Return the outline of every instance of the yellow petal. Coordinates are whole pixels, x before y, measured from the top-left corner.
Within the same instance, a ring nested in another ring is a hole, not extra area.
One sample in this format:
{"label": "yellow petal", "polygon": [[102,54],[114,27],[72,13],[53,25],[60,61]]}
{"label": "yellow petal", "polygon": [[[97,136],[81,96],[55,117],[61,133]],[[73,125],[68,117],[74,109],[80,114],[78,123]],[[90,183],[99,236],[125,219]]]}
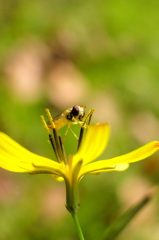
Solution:
{"label": "yellow petal", "polygon": [[118,171],[122,171],[126,170],[129,166],[129,164],[127,163],[121,163],[119,164],[118,164],[113,167],[116,167],[112,170]]}
{"label": "yellow petal", "polygon": [[144,159],[150,156],[155,153],[155,152],[159,150],[159,142],[155,141],[151,142],[131,152],[120,156],[112,159],[110,161],[114,163],[112,164],[123,163],[130,163],[139,161]]}
{"label": "yellow petal", "polygon": [[102,172],[113,171],[122,171],[126,170],[129,166],[129,164],[125,163],[120,163],[122,164],[113,165],[109,167],[106,167],[104,170],[104,168],[96,170],[97,171],[90,171],[90,168],[89,171],[86,173],[93,174],[98,174]]}
{"label": "yellow petal", "polygon": [[[119,156],[111,159],[106,160],[102,160],[88,164],[89,165],[83,166],[83,167],[81,171],[81,176],[87,173],[92,172],[97,172],[95,171],[102,172],[104,169],[104,171],[114,165],[116,166],[116,169],[113,170],[120,169],[120,166],[122,171],[122,165],[118,165],[120,164],[127,164],[130,163],[139,161],[144,159],[150,156],[158,150],[159,150],[159,142],[155,141],[153,142],[151,142],[131,152],[124,155]],[[123,169],[124,167],[124,165],[123,165]],[[125,169],[126,167],[126,165],[125,165]]]}
{"label": "yellow petal", "polygon": [[60,182],[64,181],[64,178],[60,176],[56,175],[51,174],[53,175],[52,176],[56,181]]}
{"label": "yellow petal", "polygon": [[110,132],[110,128],[108,124],[95,124],[97,125],[93,125],[89,126],[80,148],[78,152],[73,158],[73,162],[75,163],[81,160],[83,160],[83,163],[86,164],[92,161],[96,158],[103,152],[106,147],[109,137]]}
{"label": "yellow petal", "polygon": [[[114,165],[108,166],[110,167],[106,166],[105,167],[103,166],[98,165],[98,168],[97,166],[95,170],[94,165],[95,164],[90,163],[92,164],[89,164],[81,170],[79,177],[80,178],[86,174],[98,174],[102,172],[113,171],[122,171],[126,170],[129,166],[129,164],[127,163],[122,163]],[[104,161],[106,161],[105,159]]]}
{"label": "yellow petal", "polygon": [[48,172],[50,171],[52,173],[57,172],[57,174],[61,173],[60,168],[60,164],[47,158],[32,153],[23,147],[8,136],[0,131],[0,167],[10,171],[17,172],[27,172],[31,173],[37,172]]}

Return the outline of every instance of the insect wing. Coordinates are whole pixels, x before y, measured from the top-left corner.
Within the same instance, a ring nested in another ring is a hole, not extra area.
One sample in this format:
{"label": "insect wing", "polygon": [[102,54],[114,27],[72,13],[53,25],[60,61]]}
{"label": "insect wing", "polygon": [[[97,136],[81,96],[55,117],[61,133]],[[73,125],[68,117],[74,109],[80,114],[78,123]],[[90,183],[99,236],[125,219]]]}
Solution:
{"label": "insect wing", "polygon": [[[72,109],[67,109],[67,110],[59,114],[53,118],[53,121],[55,125],[56,129],[59,129],[66,125],[70,123],[70,122],[67,118],[67,116],[71,110]],[[48,123],[48,127],[51,128],[52,128],[50,123]]]}

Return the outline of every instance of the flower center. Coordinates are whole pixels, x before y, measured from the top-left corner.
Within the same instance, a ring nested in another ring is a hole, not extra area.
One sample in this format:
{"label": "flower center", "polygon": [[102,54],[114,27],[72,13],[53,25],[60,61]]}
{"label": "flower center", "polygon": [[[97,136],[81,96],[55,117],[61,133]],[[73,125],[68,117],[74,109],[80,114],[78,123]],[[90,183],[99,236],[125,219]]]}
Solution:
{"label": "flower center", "polygon": [[[69,165],[68,160],[69,162],[69,158],[66,157],[66,155],[63,140],[60,135],[59,130],[59,128],[55,126],[57,125],[55,121],[58,121],[56,120],[54,120],[49,110],[50,109],[45,109],[47,116],[49,120],[49,124],[47,123],[46,122],[43,116],[41,116],[42,121],[45,128],[48,134],[50,143],[51,143],[54,153],[59,163],[61,163],[63,162],[66,166]],[[90,123],[92,115],[94,110],[92,108],[87,114],[85,118],[83,114],[82,122],[77,122],[81,128],[80,131],[79,138],[76,139],[78,139],[78,143],[77,152],[80,147],[83,140],[83,137]],[[66,119],[63,119],[62,118],[64,118],[64,113],[61,115],[61,121],[66,121]],[[59,121],[60,117],[58,117],[58,119]],[[75,108],[74,106],[73,110]],[[52,134],[51,132],[52,129]],[[68,111],[67,109],[66,111]],[[55,119],[57,119],[56,117]]]}

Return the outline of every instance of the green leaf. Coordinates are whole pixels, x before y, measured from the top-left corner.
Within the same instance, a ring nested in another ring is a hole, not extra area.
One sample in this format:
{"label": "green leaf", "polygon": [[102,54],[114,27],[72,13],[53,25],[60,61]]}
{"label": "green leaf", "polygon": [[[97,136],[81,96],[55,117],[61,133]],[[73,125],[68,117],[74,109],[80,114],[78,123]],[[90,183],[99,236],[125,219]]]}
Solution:
{"label": "green leaf", "polygon": [[114,240],[125,228],[128,224],[142,208],[150,201],[156,192],[156,187],[154,187],[146,194],[142,200],[135,205],[133,206],[129,209],[121,216],[116,220],[115,220],[111,226],[107,228],[104,234],[103,240]]}

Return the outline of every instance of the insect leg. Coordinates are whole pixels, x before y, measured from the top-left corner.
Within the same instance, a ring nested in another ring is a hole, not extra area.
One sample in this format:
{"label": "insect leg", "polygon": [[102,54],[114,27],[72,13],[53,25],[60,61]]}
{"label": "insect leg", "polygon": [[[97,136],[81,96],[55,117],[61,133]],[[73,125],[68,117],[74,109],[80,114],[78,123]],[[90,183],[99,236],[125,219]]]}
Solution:
{"label": "insect leg", "polygon": [[63,138],[63,142],[64,142],[69,130],[71,126],[72,125],[68,124],[66,131]]}
{"label": "insect leg", "polygon": [[70,129],[72,133],[75,137],[78,141],[79,140],[77,136],[74,132],[70,126]]}

